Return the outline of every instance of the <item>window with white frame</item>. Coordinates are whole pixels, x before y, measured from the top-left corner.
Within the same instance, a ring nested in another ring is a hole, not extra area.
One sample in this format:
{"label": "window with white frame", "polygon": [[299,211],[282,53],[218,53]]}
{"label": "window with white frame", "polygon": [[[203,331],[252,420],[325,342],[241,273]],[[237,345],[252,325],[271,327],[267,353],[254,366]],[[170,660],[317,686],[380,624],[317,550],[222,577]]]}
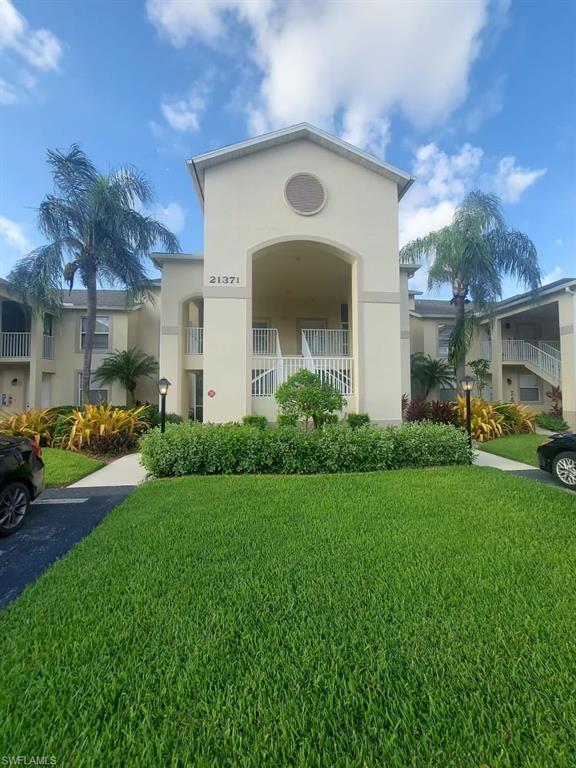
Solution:
{"label": "window with white frame", "polygon": [[[103,404],[105,405],[109,403],[109,385],[94,381],[94,376],[91,376],[90,387],[88,395],[88,403],[98,405]],[[77,372],[77,403],[81,406],[85,404],[84,394],[82,390],[82,372]]]}
{"label": "window with white frame", "polygon": [[[110,324],[108,316],[97,316],[96,319],[93,350],[109,350],[110,332]],[[87,317],[82,315],[81,319],[80,342],[80,347],[83,351],[85,347]]]}
{"label": "window with white frame", "polygon": [[452,325],[438,325],[438,355],[441,357],[448,357],[449,351],[449,345],[450,339],[454,326]]}
{"label": "window with white frame", "polygon": [[529,402],[540,401],[540,395],[539,380],[537,376],[533,374],[521,374],[519,377],[519,393],[521,401]]}

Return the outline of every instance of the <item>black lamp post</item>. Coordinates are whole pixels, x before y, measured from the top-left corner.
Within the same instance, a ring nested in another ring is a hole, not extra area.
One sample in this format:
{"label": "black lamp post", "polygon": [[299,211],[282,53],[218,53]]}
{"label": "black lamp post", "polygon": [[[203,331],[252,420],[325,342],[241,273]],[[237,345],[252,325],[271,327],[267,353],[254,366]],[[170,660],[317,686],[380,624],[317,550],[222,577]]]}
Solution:
{"label": "black lamp post", "polygon": [[472,447],[471,413],[471,393],[475,380],[472,376],[465,375],[461,382],[462,389],[464,390],[466,397],[466,427],[468,435],[470,449]]}
{"label": "black lamp post", "polygon": [[170,384],[169,380],[165,378],[161,378],[158,383],[158,389],[160,394],[161,402],[160,414],[161,418],[161,423],[160,425],[161,433],[165,432],[166,404],[166,397]]}

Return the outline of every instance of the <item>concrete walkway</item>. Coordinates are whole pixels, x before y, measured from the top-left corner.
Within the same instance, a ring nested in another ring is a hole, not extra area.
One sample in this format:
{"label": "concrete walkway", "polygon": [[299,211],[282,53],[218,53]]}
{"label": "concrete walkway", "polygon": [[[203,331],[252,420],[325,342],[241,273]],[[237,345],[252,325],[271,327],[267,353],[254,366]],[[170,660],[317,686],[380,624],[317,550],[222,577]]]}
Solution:
{"label": "concrete walkway", "polygon": [[503,470],[504,471],[519,471],[534,470],[533,466],[508,459],[495,454],[493,454],[479,450],[475,452],[474,464],[481,466],[490,467]]}
{"label": "concrete walkway", "polygon": [[529,465],[511,460],[497,455],[478,450],[475,452],[474,465],[495,468],[504,471],[509,472],[513,475],[538,482],[542,484],[551,486],[570,494],[575,495],[573,491],[560,485],[553,476],[549,473]]}
{"label": "concrete walkway", "polygon": [[135,486],[141,484],[146,478],[146,471],[140,463],[140,454],[134,453],[122,457],[108,464],[102,468],[69,486],[71,488],[119,487],[122,486]]}

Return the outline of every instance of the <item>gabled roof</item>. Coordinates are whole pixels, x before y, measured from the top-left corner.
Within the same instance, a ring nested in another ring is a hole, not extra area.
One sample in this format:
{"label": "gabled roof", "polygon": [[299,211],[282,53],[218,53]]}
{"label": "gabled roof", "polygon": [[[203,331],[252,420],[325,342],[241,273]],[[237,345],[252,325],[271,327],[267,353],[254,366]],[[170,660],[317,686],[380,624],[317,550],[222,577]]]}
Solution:
{"label": "gabled roof", "polygon": [[319,145],[367,168],[395,182],[398,188],[398,199],[402,198],[415,179],[411,175],[397,168],[325,131],[306,123],[301,123],[290,127],[269,133],[196,156],[186,161],[202,205],[204,198],[204,176],[206,168],[260,151],[301,139],[307,139]]}
{"label": "gabled roof", "polygon": [[495,305],[494,310],[497,314],[513,306],[533,302],[538,299],[562,290],[569,287],[576,287],[576,278],[563,278],[561,279],[544,285],[534,291],[528,291],[524,293],[515,295],[504,300]]}
{"label": "gabled roof", "polygon": [[152,260],[156,267],[161,270],[165,261],[190,261],[203,262],[204,258],[203,253],[175,253],[155,252],[151,254]]}

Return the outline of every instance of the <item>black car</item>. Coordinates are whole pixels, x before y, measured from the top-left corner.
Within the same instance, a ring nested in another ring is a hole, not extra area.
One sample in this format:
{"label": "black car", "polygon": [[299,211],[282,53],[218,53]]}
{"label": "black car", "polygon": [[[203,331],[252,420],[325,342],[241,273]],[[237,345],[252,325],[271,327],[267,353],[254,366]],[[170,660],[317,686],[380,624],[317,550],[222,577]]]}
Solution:
{"label": "black car", "polygon": [[9,535],[18,529],[22,524],[29,509],[31,501],[39,496],[44,489],[44,464],[41,457],[41,449],[32,440],[22,437],[15,437],[0,435],[0,537]]}
{"label": "black car", "polygon": [[545,441],[538,447],[537,451],[539,463],[541,469],[552,473],[559,481],[562,485],[576,491],[576,435],[572,433],[558,434]]}

